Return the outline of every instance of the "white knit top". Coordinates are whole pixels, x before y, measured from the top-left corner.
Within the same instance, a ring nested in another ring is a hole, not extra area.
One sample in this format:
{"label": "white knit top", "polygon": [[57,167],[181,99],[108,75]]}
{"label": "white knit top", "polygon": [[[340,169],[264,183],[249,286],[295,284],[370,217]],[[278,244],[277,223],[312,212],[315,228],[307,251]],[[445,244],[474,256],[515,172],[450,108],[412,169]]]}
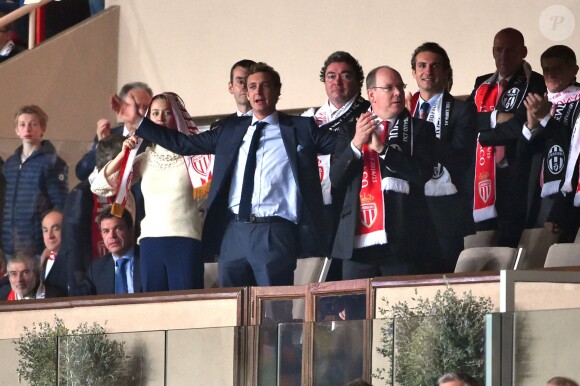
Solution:
{"label": "white knit top", "polygon": [[[133,169],[133,183],[142,180],[141,187],[144,199],[145,215],[141,223],[141,233],[139,240],[146,237],[186,237],[201,240],[206,198],[193,200],[193,190],[184,161],[183,156],[175,154],[160,146],[154,145],[136,157]],[[109,196],[113,194],[117,183],[119,183],[118,172],[111,174],[108,179],[104,179],[104,167],[91,185],[92,191],[98,195]]]}

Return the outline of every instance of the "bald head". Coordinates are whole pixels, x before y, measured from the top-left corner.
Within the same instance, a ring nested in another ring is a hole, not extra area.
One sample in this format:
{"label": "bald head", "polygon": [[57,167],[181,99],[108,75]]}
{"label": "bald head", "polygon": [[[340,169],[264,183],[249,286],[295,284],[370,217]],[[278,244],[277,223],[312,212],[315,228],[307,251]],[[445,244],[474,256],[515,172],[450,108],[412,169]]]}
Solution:
{"label": "bald head", "polygon": [[521,68],[523,61],[527,55],[527,49],[524,42],[524,37],[518,30],[511,28],[507,28],[500,31],[495,35],[493,45],[493,55],[497,69],[503,78],[508,78],[512,76]]}

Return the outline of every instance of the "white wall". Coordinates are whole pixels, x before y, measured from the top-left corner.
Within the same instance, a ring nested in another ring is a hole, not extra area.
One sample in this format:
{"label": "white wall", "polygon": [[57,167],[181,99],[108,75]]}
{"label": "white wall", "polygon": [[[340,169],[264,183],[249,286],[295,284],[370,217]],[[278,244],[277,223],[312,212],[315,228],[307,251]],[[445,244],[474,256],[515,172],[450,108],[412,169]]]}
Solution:
{"label": "white wall", "polygon": [[[356,2],[343,0],[291,0],[204,1],[174,0],[168,3],[155,0],[108,0],[107,5],[121,5],[119,69],[118,85],[134,80],[145,80],[158,92],[170,90],[179,93],[184,99],[190,113],[194,116],[230,113],[235,106],[226,89],[230,66],[239,59],[248,58],[267,62],[280,72],[283,86],[279,109],[290,109],[320,105],[326,95],[317,75],[324,60],[334,50],[347,50],[359,60],[366,72],[378,65],[388,64],[400,70],[411,91],[417,89],[410,74],[410,56],[414,48],[425,41],[436,41],[446,48],[451,58],[455,76],[454,95],[470,94],[475,76],[493,71],[494,65],[491,50],[494,33],[505,27],[516,27],[525,35],[532,67],[539,72],[539,55],[552,44],[568,44],[580,54],[580,35],[576,33],[559,42],[553,42],[544,35],[574,32],[573,17],[580,21],[580,4],[579,0],[543,1],[517,0],[460,1],[454,0],[415,0],[411,1],[365,0]],[[563,5],[571,11],[572,17],[557,10],[542,19],[542,11],[555,4]]]}

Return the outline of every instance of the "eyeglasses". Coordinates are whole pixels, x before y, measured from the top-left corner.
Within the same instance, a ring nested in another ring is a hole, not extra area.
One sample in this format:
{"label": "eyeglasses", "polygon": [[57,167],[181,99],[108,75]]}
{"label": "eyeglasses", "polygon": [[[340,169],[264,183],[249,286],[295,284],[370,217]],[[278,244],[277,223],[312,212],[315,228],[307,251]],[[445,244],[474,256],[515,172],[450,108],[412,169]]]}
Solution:
{"label": "eyeglasses", "polygon": [[396,89],[397,89],[402,92],[403,91],[404,91],[407,85],[408,84],[400,84],[398,85],[377,86],[371,88],[373,89],[380,89],[384,90],[388,92],[392,92]]}

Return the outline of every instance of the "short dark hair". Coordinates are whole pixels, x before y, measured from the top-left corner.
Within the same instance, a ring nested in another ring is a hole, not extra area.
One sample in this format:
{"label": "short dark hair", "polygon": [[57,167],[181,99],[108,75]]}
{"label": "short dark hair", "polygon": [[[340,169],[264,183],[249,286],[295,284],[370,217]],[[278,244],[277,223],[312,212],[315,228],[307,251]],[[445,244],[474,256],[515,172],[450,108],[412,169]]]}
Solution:
{"label": "short dark hair", "polygon": [[63,214],[63,211],[55,208],[56,209],[51,209],[44,211],[41,215],[41,219],[40,217],[41,222],[43,221],[45,217],[51,213],[55,212],[58,213]]}
{"label": "short dark hair", "polygon": [[130,213],[127,209],[124,210],[122,215],[119,217],[113,214],[112,211],[112,207],[110,206],[106,208],[97,216],[97,223],[100,229],[102,221],[106,219],[116,218],[120,218],[124,221],[126,226],[130,229],[133,228],[133,221],[132,217]]}
{"label": "short dark hair", "polygon": [[435,54],[440,56],[443,62],[444,69],[450,69],[451,65],[450,64],[450,60],[447,53],[438,43],[432,42],[425,42],[414,50],[411,60],[411,66],[414,71],[416,68],[416,58],[419,53],[426,52],[431,52]]}
{"label": "short dark hair", "polygon": [[573,50],[567,46],[563,45],[554,45],[545,50],[541,55],[540,60],[541,62],[546,59],[554,58],[558,58],[563,60],[566,65],[571,66],[576,66],[577,62],[576,56]]}
{"label": "short dark hair", "polygon": [[462,382],[464,386],[479,386],[479,383],[474,378],[467,374],[461,373],[455,373],[451,372],[443,375],[438,379],[438,384],[446,383],[447,382],[458,381]]}
{"label": "short dark hair", "polygon": [[246,76],[246,82],[247,84],[247,79],[250,75],[261,72],[267,73],[271,76],[275,86],[280,90],[282,85],[279,73],[270,66],[262,62],[258,62],[252,65],[251,65]]}
{"label": "short dark hair", "polygon": [[516,29],[511,27],[507,27],[497,32],[494,38],[501,34],[510,34],[516,37],[516,38],[522,46],[525,46],[525,40],[523,35],[520,31]]}
{"label": "short dark hair", "polygon": [[325,81],[326,70],[330,64],[339,62],[340,63],[347,63],[353,68],[356,78],[362,88],[364,78],[364,74],[363,69],[359,62],[349,53],[344,51],[336,51],[329,56],[325,61],[321,69],[320,74],[320,81],[323,82]]}
{"label": "short dark hair", "polygon": [[366,86],[367,90],[372,88],[376,86],[376,74],[379,70],[384,69],[389,69],[394,71],[400,74],[398,71],[391,67],[386,65],[385,65],[374,68],[368,74],[366,78]]}
{"label": "short dark hair", "polygon": [[236,67],[242,67],[246,70],[250,70],[248,69],[257,62],[254,61],[249,59],[243,59],[233,64],[230,70],[230,74],[229,81],[231,83],[233,83],[233,73]]}
{"label": "short dark hair", "polygon": [[148,93],[150,97],[153,97],[153,93],[152,90],[146,83],[142,82],[132,82],[124,85],[121,89],[119,93],[119,98],[123,100],[127,95],[129,92],[135,89],[139,89],[143,90]]}
{"label": "short dark hair", "polygon": [[36,105],[26,105],[20,107],[17,111],[15,115],[15,123],[17,126],[19,116],[25,114],[36,115],[38,119],[41,126],[46,129],[47,128],[48,116],[43,109]]}
{"label": "short dark hair", "polygon": [[98,170],[101,170],[106,164],[117,156],[122,149],[125,138],[122,134],[112,134],[100,140],[97,144],[95,153],[96,159],[96,166]]}
{"label": "short dark hair", "polygon": [[578,386],[578,383],[573,380],[569,378],[558,376],[557,376],[548,380],[547,384],[557,386]]}

